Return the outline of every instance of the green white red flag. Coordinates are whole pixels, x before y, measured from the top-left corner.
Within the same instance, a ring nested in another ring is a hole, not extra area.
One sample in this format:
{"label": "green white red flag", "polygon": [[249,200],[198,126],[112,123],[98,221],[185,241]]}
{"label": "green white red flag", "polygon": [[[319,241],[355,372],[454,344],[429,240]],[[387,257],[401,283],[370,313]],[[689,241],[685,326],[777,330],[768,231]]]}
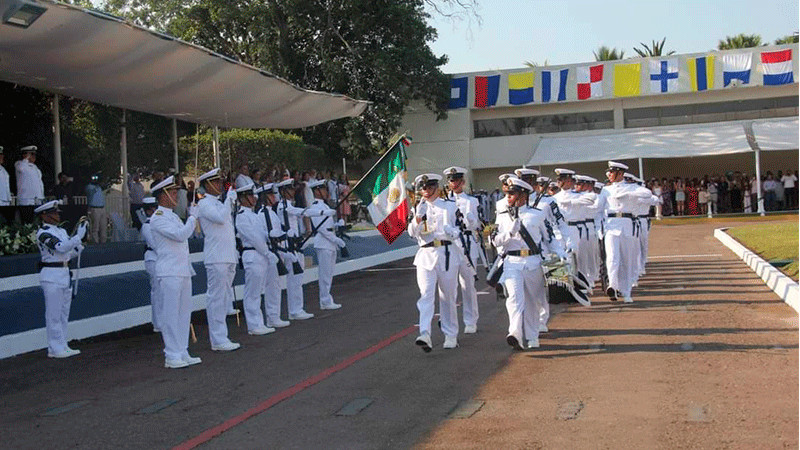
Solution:
{"label": "green white red flag", "polygon": [[362,203],[366,205],[373,223],[386,240],[390,244],[406,230],[409,208],[409,200],[405,185],[407,177],[406,166],[406,149],[411,143],[411,138],[403,135],[388,150],[354,188],[353,193],[361,199]]}

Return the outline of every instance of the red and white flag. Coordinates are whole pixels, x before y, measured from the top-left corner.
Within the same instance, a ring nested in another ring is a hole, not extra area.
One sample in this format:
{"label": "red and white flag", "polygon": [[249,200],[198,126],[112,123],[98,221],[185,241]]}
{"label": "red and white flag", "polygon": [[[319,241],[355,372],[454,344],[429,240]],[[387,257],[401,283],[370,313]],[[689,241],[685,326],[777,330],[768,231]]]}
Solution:
{"label": "red and white flag", "polygon": [[577,79],[577,97],[579,100],[583,100],[591,98],[598,98],[603,96],[602,84],[603,78],[603,64],[592,66],[578,67],[576,71]]}

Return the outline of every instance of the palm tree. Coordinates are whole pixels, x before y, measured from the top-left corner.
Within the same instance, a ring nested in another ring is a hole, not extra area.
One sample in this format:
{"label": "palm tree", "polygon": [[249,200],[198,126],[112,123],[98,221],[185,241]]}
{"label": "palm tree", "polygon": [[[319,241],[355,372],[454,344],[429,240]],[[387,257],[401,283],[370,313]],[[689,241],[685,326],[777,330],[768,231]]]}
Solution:
{"label": "palm tree", "polygon": [[594,54],[596,61],[603,61],[618,60],[623,59],[624,55],[624,50],[618,50],[615,48],[610,48],[606,46],[600,46]]}
{"label": "palm tree", "polygon": [[543,66],[548,66],[548,61],[546,58],[542,64],[532,61],[525,61],[524,64],[526,67],[533,68]]}
{"label": "palm tree", "polygon": [[718,44],[718,50],[724,50],[757,47],[762,45],[762,39],[760,35],[755,34],[751,35],[748,35],[741,33],[735,36],[726,36],[725,40],[720,40]]}
{"label": "palm tree", "polygon": [[664,46],[666,38],[663,38],[661,42],[653,40],[651,46],[643,43],[639,43],[644,49],[634,48],[634,50],[639,56],[644,57],[648,57],[667,56],[675,53],[674,49],[666,53],[663,53]]}
{"label": "palm tree", "polygon": [[788,35],[778,39],[775,42],[776,45],[798,43],[798,32],[796,32],[791,35]]}

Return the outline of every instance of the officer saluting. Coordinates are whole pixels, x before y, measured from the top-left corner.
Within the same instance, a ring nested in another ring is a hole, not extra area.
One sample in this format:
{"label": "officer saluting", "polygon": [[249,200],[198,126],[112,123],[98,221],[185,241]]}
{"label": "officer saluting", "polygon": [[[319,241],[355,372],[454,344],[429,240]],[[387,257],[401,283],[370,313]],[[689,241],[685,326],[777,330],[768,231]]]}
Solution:
{"label": "officer saluting", "polygon": [[219,167],[200,175],[197,180],[207,193],[197,202],[197,217],[204,235],[204,263],[207,275],[207,302],[206,313],[209,329],[209,335],[212,351],[232,351],[240,348],[240,344],[231,342],[229,338],[226,319],[227,313],[233,302],[232,285],[235,274],[238,257],[236,250],[235,233],[232,217],[232,208],[237,195],[232,189],[227,192],[224,203],[219,200],[222,190],[222,181]]}
{"label": "officer saluting", "polygon": [[141,231],[147,247],[144,256],[145,269],[149,276],[151,290],[150,294],[152,313],[152,322],[154,332],[161,332],[162,300],[158,278],[156,272],[156,265],[157,257],[150,223],[150,219],[158,207],[157,200],[153,197],[145,197],[143,200],[143,210],[147,218],[143,221]]}
{"label": "officer saluting", "polygon": [[463,255],[458,266],[458,282],[461,288],[463,305],[464,334],[477,333],[477,323],[479,316],[477,294],[475,286],[476,266],[479,259],[479,254],[482,250],[475,239],[481,229],[478,217],[478,199],[463,192],[463,188],[465,183],[464,176],[467,170],[463,168],[453,166],[444,171],[450,191],[450,199],[456,203],[460,216],[456,221],[460,231],[460,236],[455,242]]}
{"label": "officer saluting", "polygon": [[82,240],[86,236],[87,227],[86,222],[81,222],[78,227],[74,236],[70,237],[64,229],[58,226],[60,219],[58,200],[53,200],[42,205],[35,209],[35,213],[40,214],[43,224],[36,233],[37,242],[41,255],[41,263],[40,280],[45,299],[45,316],[48,345],[48,357],[55,358],[66,358],[79,354],[79,350],[71,349],[67,343],[67,326],[72,296],[72,290],[70,284],[71,275],[68,266],[69,260],[78,255],[83,249]]}
{"label": "officer saluting", "polygon": [[308,184],[316,198],[303,215],[310,218],[312,227],[317,230],[313,238],[313,243],[317,254],[318,266],[319,303],[322,310],[332,310],[339,309],[342,305],[335,303],[330,293],[338,248],[345,248],[345,242],[334,233],[336,211],[328,206],[325,202],[328,198],[327,184],[325,180],[315,180]]}
{"label": "officer saluting", "polygon": [[415,343],[426,352],[430,352],[432,348],[431,333],[431,325],[435,309],[434,301],[438,284],[440,295],[440,307],[441,329],[445,336],[444,349],[457,348],[458,322],[456,305],[458,266],[460,262],[458,250],[453,244],[453,239],[458,239],[459,231],[455,226],[455,202],[447,202],[439,197],[439,183],[441,176],[434,174],[424,174],[417,177],[414,183],[418,190],[422,190],[422,198],[416,209],[408,227],[408,234],[417,240],[419,247],[414,260],[417,273],[417,280],[421,296],[417,303],[420,316],[419,321],[420,334]]}
{"label": "officer saluting", "polygon": [[188,239],[194,232],[196,224],[196,210],[194,206],[189,208],[189,216],[185,224],[173,210],[177,203],[178,187],[175,183],[174,176],[169,176],[152,188],[153,196],[157,199],[159,206],[155,213],[151,216],[150,223],[155,251],[157,255],[156,269],[163,301],[161,332],[165,347],[165,367],[175,369],[201,363],[201,358],[191,357],[188,351],[188,344],[192,307],[191,296],[192,292],[191,278],[195,273],[189,259]]}

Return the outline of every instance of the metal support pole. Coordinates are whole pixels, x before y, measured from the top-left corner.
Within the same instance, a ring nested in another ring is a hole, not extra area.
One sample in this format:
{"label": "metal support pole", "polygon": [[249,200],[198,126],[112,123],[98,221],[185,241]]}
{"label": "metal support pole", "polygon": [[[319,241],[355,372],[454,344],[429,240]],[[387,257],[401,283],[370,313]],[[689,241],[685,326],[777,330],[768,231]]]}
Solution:
{"label": "metal support pole", "polygon": [[757,188],[757,194],[758,212],[761,216],[765,216],[764,201],[762,191],[761,179],[760,158],[760,149],[756,147],[755,152],[756,178]]}
{"label": "metal support pole", "polygon": [[179,165],[178,148],[177,125],[177,119],[172,119],[171,139],[173,144],[174,156],[174,166],[176,173],[179,172]]}
{"label": "metal support pole", "polygon": [[219,135],[219,131],[218,126],[214,126],[213,131],[213,149],[214,163],[214,167],[220,167],[220,158]]}
{"label": "metal support pole", "polygon": [[643,160],[640,156],[638,159],[639,171],[639,176],[643,181],[644,179],[643,164]]}
{"label": "metal support pole", "polygon": [[56,93],[53,98],[52,106],[53,126],[53,141],[55,182],[58,184],[59,180],[58,175],[62,170],[61,140],[60,131],[60,113],[59,104],[60,96]]}
{"label": "metal support pole", "polygon": [[[120,156],[121,160],[122,186],[122,205],[125,206],[129,198],[128,189],[128,169],[127,146],[126,119],[126,110],[122,109],[122,116],[120,126]],[[122,216],[126,218],[126,224],[129,219],[129,207],[123,207],[121,213]]]}
{"label": "metal support pole", "polygon": [[343,170],[343,174],[346,178],[347,173],[346,170],[346,158],[342,158]]}

